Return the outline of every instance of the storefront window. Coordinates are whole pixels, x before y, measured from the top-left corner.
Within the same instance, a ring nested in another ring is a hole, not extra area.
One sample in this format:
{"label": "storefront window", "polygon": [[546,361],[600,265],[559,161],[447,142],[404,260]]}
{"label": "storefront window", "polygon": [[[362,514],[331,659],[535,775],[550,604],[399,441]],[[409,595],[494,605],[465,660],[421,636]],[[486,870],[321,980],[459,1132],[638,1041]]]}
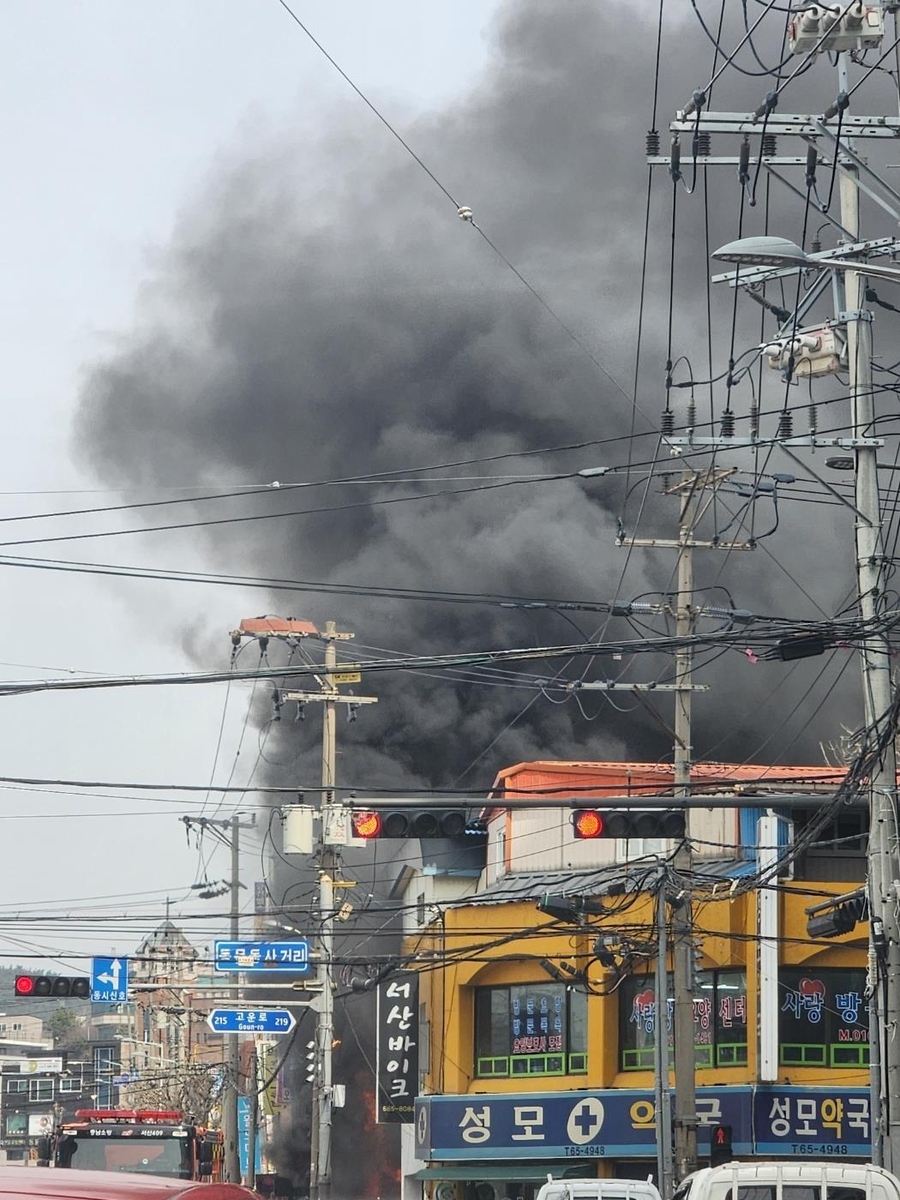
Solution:
{"label": "storefront window", "polygon": [[792,969],[782,968],[779,973],[779,1062],[787,1066],[842,1067],[864,1067],[869,1065],[869,1015],[865,992],[865,970],[852,968]]}
{"label": "storefront window", "polygon": [[[698,1068],[743,1065],[747,1063],[747,1005],[745,972],[736,970],[698,971],[693,1005],[696,1064]],[[656,1027],[655,976],[650,975],[628,978],[620,987],[620,1070],[647,1070],[653,1068]],[[673,1046],[672,1020],[673,1016],[672,981],[670,975],[667,1026],[669,1047]]]}
{"label": "storefront window", "polygon": [[479,988],[475,994],[476,1057],[476,1076],[480,1078],[549,1075],[584,1074],[587,1070],[586,1035],[586,995],[561,983],[537,983],[507,987]]}

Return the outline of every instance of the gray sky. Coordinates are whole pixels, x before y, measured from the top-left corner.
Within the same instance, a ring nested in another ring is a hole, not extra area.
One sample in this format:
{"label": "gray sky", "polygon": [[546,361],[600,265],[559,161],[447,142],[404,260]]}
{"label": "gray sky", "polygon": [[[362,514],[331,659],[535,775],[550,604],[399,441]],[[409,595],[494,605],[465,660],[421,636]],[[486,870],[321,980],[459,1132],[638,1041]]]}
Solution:
{"label": "gray sky", "polygon": [[[118,502],[75,466],[69,454],[69,426],[82,370],[115,344],[181,211],[207,182],[211,171],[253,132],[315,131],[318,119],[336,104],[346,107],[372,139],[388,136],[275,0],[165,0],[149,8],[109,0],[20,0],[5,7],[5,59],[0,77],[5,127],[3,345],[6,439],[0,513],[3,517]],[[111,897],[110,912],[161,913],[165,894],[177,901],[197,876],[198,856],[176,821],[190,807],[176,798],[166,803],[9,789],[0,810],[4,841],[2,962],[36,953],[128,951],[135,940],[107,921],[77,936],[56,923],[6,922],[20,911],[64,916],[87,897]],[[0,678],[19,679],[75,672],[136,673],[192,669],[179,640],[186,625],[228,657],[227,630],[265,605],[258,595],[8,569],[5,576]],[[211,687],[40,696],[5,699],[0,774],[30,777],[207,782],[213,766],[226,689]],[[403,129],[468,87],[487,60],[485,30],[499,4],[461,5],[453,0],[295,2],[296,11],[355,81]],[[249,691],[236,685],[229,696],[216,778],[227,779],[241,746],[234,782],[243,781],[257,757],[257,732],[250,727],[241,743]],[[166,546],[129,538],[124,547],[60,543],[46,553],[76,559],[188,565],[185,540],[167,557]],[[78,520],[4,525],[7,538],[77,531]],[[242,864],[248,884],[260,876],[258,836]],[[217,853],[207,868],[211,879],[227,874],[225,858]],[[64,955],[46,965],[81,967],[84,961]]]}

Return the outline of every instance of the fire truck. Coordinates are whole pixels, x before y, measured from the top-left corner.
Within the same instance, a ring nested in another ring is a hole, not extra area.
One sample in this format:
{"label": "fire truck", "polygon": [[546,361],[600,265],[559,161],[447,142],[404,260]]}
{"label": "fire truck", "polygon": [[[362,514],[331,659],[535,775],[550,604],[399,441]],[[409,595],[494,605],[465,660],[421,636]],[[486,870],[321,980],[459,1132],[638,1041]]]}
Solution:
{"label": "fire truck", "polygon": [[62,1120],[52,1137],[40,1139],[37,1158],[55,1167],[120,1172],[144,1173],[181,1179],[215,1181],[222,1179],[222,1132],[185,1122],[183,1113],[177,1110],[125,1109],[81,1109],[76,1111],[75,1118]]}

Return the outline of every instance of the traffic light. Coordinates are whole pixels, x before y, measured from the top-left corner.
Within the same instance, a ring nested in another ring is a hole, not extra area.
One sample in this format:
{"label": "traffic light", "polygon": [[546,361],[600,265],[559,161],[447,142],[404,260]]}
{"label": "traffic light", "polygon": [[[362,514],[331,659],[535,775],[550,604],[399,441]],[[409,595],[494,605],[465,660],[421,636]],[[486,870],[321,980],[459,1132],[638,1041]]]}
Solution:
{"label": "traffic light", "polygon": [[603,838],[660,838],[664,839],[683,838],[685,833],[685,814],[683,810],[674,809],[668,810],[629,810],[621,808],[602,810],[584,808],[572,813],[571,818],[575,838],[580,840]]}
{"label": "traffic light", "polygon": [[91,994],[91,980],[86,977],[75,977],[32,975],[20,975],[15,977],[14,992],[17,997],[69,997],[89,999]]}
{"label": "traffic light", "polygon": [[711,1127],[710,1142],[710,1166],[714,1167],[733,1161],[733,1148],[732,1144],[733,1132],[732,1126],[719,1124]]}
{"label": "traffic light", "polygon": [[351,816],[354,836],[365,840],[380,838],[393,839],[418,838],[459,838],[475,835],[483,835],[483,828],[476,828],[477,822],[469,820],[466,808],[432,809],[385,809],[355,810]]}
{"label": "traffic light", "polygon": [[863,893],[842,901],[837,900],[833,903],[814,906],[814,914],[808,916],[807,925],[808,936],[812,938],[829,938],[843,935],[853,930],[858,922],[869,920],[868,897]]}
{"label": "traffic light", "polygon": [[306,1064],[306,1071],[305,1076],[307,1083],[314,1083],[319,1071],[319,1063],[317,1046],[315,1040],[310,1040],[306,1045],[306,1052],[305,1056]]}

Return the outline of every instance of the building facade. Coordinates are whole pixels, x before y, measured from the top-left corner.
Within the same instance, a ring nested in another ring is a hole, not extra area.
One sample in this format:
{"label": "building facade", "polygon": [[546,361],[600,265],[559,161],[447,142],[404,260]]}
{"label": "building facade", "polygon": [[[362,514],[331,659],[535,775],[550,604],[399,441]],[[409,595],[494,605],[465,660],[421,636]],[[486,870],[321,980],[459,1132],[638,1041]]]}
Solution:
{"label": "building facade", "polygon": [[[528,1199],[547,1175],[646,1177],[656,1172],[655,1051],[658,1027],[659,903],[675,904],[664,865],[675,844],[661,840],[575,840],[569,808],[510,809],[503,800],[548,791],[584,799],[647,794],[671,787],[671,769],[653,765],[593,763],[527,763],[502,772],[484,814],[488,832],[486,864],[476,892],[441,907],[440,919],[422,922],[411,900],[419,883],[409,880],[406,951],[422,963],[419,992],[426,1053],[415,1114],[404,1141],[407,1196],[423,1182],[441,1200]],[[693,810],[689,823],[696,861],[691,919],[698,1134],[700,1161],[708,1158],[711,1129],[729,1127],[736,1157],[836,1155],[846,1160],[870,1155],[869,1030],[866,978],[868,924],[861,922],[840,937],[809,937],[807,908],[846,894],[865,878],[866,814],[853,808],[806,840],[801,836],[841,776],[825,769],[737,767],[696,767],[693,786],[740,794],[744,807]],[[805,848],[768,887],[754,885],[762,857],[788,845]],[[794,795],[796,807],[774,812],[754,807],[748,797],[761,788]],[[664,1026],[671,1044],[672,956],[668,956]]]}

